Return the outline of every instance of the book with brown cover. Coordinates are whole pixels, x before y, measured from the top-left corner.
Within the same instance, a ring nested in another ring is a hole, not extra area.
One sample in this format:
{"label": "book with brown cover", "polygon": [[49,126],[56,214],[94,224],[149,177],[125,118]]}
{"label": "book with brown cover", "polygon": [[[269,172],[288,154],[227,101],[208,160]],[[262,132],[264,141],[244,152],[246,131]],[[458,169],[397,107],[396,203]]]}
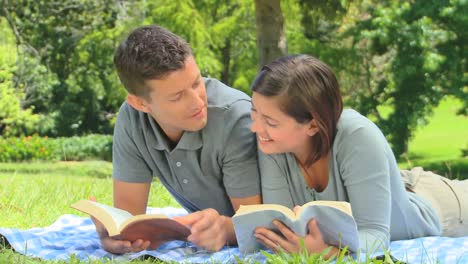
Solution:
{"label": "book with brown cover", "polygon": [[190,229],[184,225],[165,215],[161,214],[149,214],[133,215],[126,211],[118,208],[113,207],[93,201],[83,199],[71,205],[71,207],[87,214],[93,217],[102,223],[108,232],[109,236],[116,239],[132,241],[139,239],[151,242],[150,247],[152,249],[159,247],[162,243],[174,240],[179,240],[186,241],[190,233]]}

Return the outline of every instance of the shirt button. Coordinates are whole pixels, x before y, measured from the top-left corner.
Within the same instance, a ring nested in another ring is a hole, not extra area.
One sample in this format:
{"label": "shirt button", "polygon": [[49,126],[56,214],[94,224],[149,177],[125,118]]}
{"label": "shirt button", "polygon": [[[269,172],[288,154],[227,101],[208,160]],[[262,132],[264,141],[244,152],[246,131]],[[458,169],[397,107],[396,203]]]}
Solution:
{"label": "shirt button", "polygon": [[182,163],[180,162],[176,162],[176,166],[179,167],[181,167]]}
{"label": "shirt button", "polygon": [[183,179],[183,183],[186,184],[188,183],[188,180],[187,179]]}

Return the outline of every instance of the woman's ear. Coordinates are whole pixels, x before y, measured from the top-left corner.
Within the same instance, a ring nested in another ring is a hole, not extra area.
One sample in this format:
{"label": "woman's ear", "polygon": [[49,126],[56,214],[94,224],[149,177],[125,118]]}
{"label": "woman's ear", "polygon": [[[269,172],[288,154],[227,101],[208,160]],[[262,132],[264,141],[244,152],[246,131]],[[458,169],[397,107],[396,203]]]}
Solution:
{"label": "woman's ear", "polygon": [[307,131],[307,135],[312,137],[313,136],[318,133],[319,129],[319,128],[315,119],[312,119],[309,123],[309,127]]}
{"label": "woman's ear", "polygon": [[137,96],[132,94],[128,94],[126,99],[129,104],[134,108],[139,111],[143,112],[148,113],[150,112],[150,108],[147,105],[146,101],[143,99]]}

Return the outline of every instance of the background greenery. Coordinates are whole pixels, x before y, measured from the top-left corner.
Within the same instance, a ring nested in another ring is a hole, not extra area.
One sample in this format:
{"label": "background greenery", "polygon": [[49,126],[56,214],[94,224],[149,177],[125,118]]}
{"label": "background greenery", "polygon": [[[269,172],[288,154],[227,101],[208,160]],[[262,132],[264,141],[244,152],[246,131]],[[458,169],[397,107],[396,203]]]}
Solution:
{"label": "background greenery", "polygon": [[[367,0],[235,0],[231,1],[213,0],[131,0],[0,0],[0,163],[0,174],[0,214],[0,227],[28,228],[48,226],[64,213],[76,213],[68,205],[91,194],[104,203],[112,204],[111,163],[111,135],[117,113],[127,93],[120,84],[112,63],[114,49],[129,31],[140,25],[159,24],[182,36],[190,42],[203,75],[217,78],[229,85],[249,93],[249,86],[261,65],[284,53],[308,53],[330,64],[339,78],[346,105],[356,109],[376,122],[390,141],[402,168],[421,166],[452,178],[468,178],[467,106],[468,100],[467,47],[468,1],[462,0],[389,0],[385,1]],[[157,207],[178,205],[156,181],[150,195],[150,206]],[[27,258],[0,247],[0,263],[44,263],[39,260]],[[258,39],[272,39],[281,42],[281,49],[265,56],[265,44]],[[280,255],[271,257],[271,261],[281,263],[292,258]],[[278,18],[278,23],[264,24],[268,15]],[[296,262],[300,263],[301,256],[292,256]],[[275,10],[266,14],[258,10]],[[10,163],[24,160],[30,163]],[[82,263],[73,259],[69,263]]]}
{"label": "background greenery", "polygon": [[[114,49],[130,30],[143,24],[160,24],[182,36],[192,44],[202,75],[215,77],[232,86],[249,93],[249,86],[256,74],[260,63],[267,62],[284,53],[306,53],[311,54],[330,64],[337,73],[347,105],[374,119],[391,143],[397,157],[410,152],[408,142],[412,139],[417,128],[426,124],[434,109],[442,99],[449,95],[462,101],[456,112],[466,118],[468,97],[466,65],[468,36],[467,25],[468,2],[463,0],[438,1],[416,0],[412,1],[338,0],[323,1],[315,0],[238,0],[232,1],[210,0],[199,1],[187,0],[122,1],[108,0],[97,1],[87,0],[1,0],[0,18],[0,136],[16,136],[37,134],[48,137],[112,133],[115,117],[126,93],[119,82],[112,63]],[[276,48],[257,39],[277,40],[282,49],[265,57],[265,48]],[[280,23],[265,24],[269,16],[276,16]],[[459,148],[466,151],[467,143],[463,143]]]}

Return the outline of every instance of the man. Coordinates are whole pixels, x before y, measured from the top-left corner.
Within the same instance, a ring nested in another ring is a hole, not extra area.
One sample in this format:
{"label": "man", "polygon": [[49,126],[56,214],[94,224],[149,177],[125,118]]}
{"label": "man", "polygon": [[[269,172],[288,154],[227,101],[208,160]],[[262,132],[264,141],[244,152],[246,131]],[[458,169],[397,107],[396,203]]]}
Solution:
{"label": "man", "polygon": [[[218,250],[226,244],[236,243],[231,217],[241,204],[254,204],[261,203],[255,139],[253,134],[249,131],[250,121],[249,115],[251,107],[250,98],[240,91],[230,88],[216,80],[203,78],[193,56],[190,46],[180,37],[159,26],[145,26],[136,29],[120,44],[115,53],[114,61],[121,81],[129,93],[119,112],[114,133],[113,152],[114,206],[128,211],[133,214],[144,214],[147,208],[150,186],[154,176],[158,177],[162,183],[173,196],[190,214],[179,219],[183,223],[189,226],[191,231],[188,241],[209,250]],[[148,249],[149,241],[122,241],[109,238],[101,224],[96,222],[104,249],[113,253],[124,253]]]}

